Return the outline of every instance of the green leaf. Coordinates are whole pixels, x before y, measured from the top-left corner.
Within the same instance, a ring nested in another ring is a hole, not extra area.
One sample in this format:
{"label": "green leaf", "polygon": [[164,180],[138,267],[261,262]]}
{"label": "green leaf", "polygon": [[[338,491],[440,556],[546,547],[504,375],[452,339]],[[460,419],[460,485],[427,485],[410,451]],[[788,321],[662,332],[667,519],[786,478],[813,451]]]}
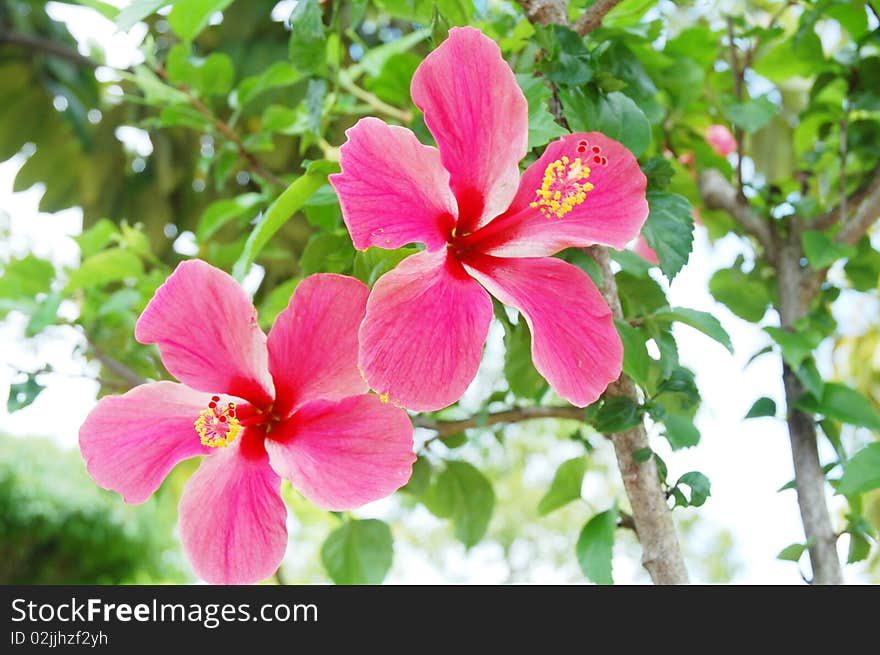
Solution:
{"label": "green leaf", "polygon": [[777,555],[777,559],[785,561],[790,561],[795,562],[799,561],[803,554],[808,548],[807,544],[799,543],[795,543],[786,547]]}
{"label": "green leaf", "polygon": [[412,472],[410,479],[400,490],[406,492],[420,496],[428,490],[431,481],[432,471],[432,467],[429,460],[423,456],[419,456],[413,465]]}
{"label": "green leaf", "polygon": [[[419,29],[400,38],[382,45],[372,48],[365,53],[359,64],[360,69],[372,76],[378,77],[386,64],[391,57],[409,50],[429,37],[431,33],[429,29]],[[358,73],[357,67],[352,67],[348,73],[353,79]]]}
{"label": "green leaf", "polygon": [[20,259],[12,259],[5,267],[0,278],[0,315],[11,309],[17,309],[30,312],[36,307],[36,295],[43,293],[48,294],[54,274],[53,265],[48,261],[29,254]]}
{"label": "green leaf", "polygon": [[692,471],[686,473],[680,477],[676,483],[675,488],[684,485],[690,488],[690,499],[687,504],[694,507],[702,506],[711,494],[711,487],[709,479],[703,474],[697,471]]}
{"label": "green leaf", "polygon": [[850,495],[862,493],[875,489],[880,488],[880,443],[872,443],[856,453],[844,466],[844,472],[839,482],[836,490],[837,494]]}
{"label": "green leaf", "polygon": [[796,370],[796,375],[809,393],[818,398],[822,396],[824,388],[824,382],[818,370],[812,357],[807,357]]}
{"label": "green leaf", "polygon": [[36,381],[36,374],[28,374],[27,379],[23,382],[11,384],[7,401],[7,412],[11,414],[30,405],[43,390],[45,387]]}
{"label": "green leaf", "polygon": [[468,440],[466,433],[463,431],[442,437],[442,441],[443,445],[450,449],[454,449],[462,446],[466,444]]}
{"label": "green leaf", "polygon": [[665,429],[664,434],[673,450],[678,450],[695,446],[699,443],[701,436],[699,431],[691,419],[681,415],[673,413],[668,413],[663,419]]}
{"label": "green leaf", "polygon": [[316,0],[300,0],[295,6],[289,20],[291,29],[291,34],[289,44],[289,55],[293,66],[302,73],[315,73],[320,74],[326,66],[326,39],[322,17],[322,9]]}
{"label": "green leaf", "polygon": [[62,298],[61,294],[57,292],[53,292],[49,294],[38,303],[36,310],[32,313],[25,330],[25,336],[30,338],[38,334],[46,327],[55,323],[58,311]]}
{"label": "green leaf", "polygon": [[329,169],[312,164],[306,173],[295,180],[277,199],[260,218],[251,232],[240,255],[233,268],[233,275],[237,280],[241,281],[247,273],[251,265],[269,240],[303,205],[327,180]]}
{"label": "green leaf", "polygon": [[754,133],[766,125],[781,108],[764,96],[741,103],[734,102],[722,103],[722,112],[732,123],[750,133]]}
{"label": "green leaf", "polygon": [[557,470],[552,481],[549,489],[541,499],[538,506],[538,515],[544,516],[559,508],[581,497],[581,488],[586,468],[586,461],[584,457],[577,457],[563,462]]}
{"label": "green leaf", "polygon": [[223,11],[233,0],[177,0],[167,18],[169,24],[172,30],[184,41],[192,41],[208,24],[211,17],[214,13]]}
{"label": "green leaf", "polygon": [[301,279],[300,277],[294,277],[273,287],[259,306],[258,319],[261,328],[267,331],[272,327],[278,315],[288,307],[291,298]]}
{"label": "green leaf", "polygon": [[805,254],[811,266],[817,270],[824,269],[840,259],[851,257],[857,253],[856,248],[852,246],[835,242],[828,238],[824,233],[812,230],[807,230],[802,235],[802,242]]}
{"label": "green leaf", "polygon": [[176,0],[134,0],[121,9],[115,19],[115,23],[120,30],[127,31],[137,23],[150,16],[164,6],[173,5]]}
{"label": "green leaf", "polygon": [[517,75],[516,79],[527,100],[529,117],[528,147],[529,149],[545,145],[550,141],[567,133],[555,120],[548,108],[548,100],[553,95],[542,79],[531,75]]}
{"label": "green leaf", "polygon": [[614,434],[621,433],[638,425],[641,421],[640,407],[626,396],[614,396],[605,400],[594,418],[593,425],[596,430],[603,434]]}
{"label": "green leaf", "polygon": [[495,496],[491,483],[481,472],[469,463],[458,461],[449,461],[443,471],[439,474],[423,500],[430,511],[441,518],[451,518],[455,537],[469,548],[479,542],[485,534],[494,508]]}
{"label": "green leaf", "polygon": [[869,291],[877,288],[880,277],[880,252],[874,249],[869,238],[865,237],[857,245],[856,254],[849,259],[844,268],[845,273],[853,287],[858,291]]}
{"label": "green leaf", "polygon": [[848,551],[847,563],[850,564],[865,560],[869,556],[871,548],[871,543],[863,534],[855,532],[850,532],[850,541]]}
{"label": "green leaf", "polygon": [[642,171],[647,180],[647,187],[649,191],[661,191],[666,189],[669,185],[674,175],[674,169],[667,158],[660,156],[654,156],[641,166]]}
{"label": "green leaf", "polygon": [[692,249],[694,224],[692,207],[687,199],[677,194],[665,192],[652,191],[647,193],[650,212],[642,231],[650,247],[657,253],[662,273],[671,281],[688,261]]}
{"label": "green leaf", "polygon": [[539,38],[544,44],[549,52],[549,56],[542,67],[545,76],[551,81],[574,87],[582,86],[591,80],[593,76],[593,70],[590,54],[585,45],[582,37],[568,27],[555,24],[539,30]]}
{"label": "green leaf", "polygon": [[345,233],[317,233],[312,236],[307,243],[299,262],[302,275],[304,276],[319,272],[338,273],[347,273],[351,270],[355,254],[349,235]]}
{"label": "green leaf", "polygon": [[880,434],[880,417],[866,397],[854,389],[840,383],[825,383],[822,398],[818,401],[814,396],[808,395],[801,398],[797,403],[796,407],[810,413],[821,414],[829,418],[853,425],[865,427]]}
{"label": "green leaf", "polygon": [[700,331],[724,346],[729,352],[733,353],[733,346],[728,334],[718,319],[708,313],[688,308],[673,308],[653,314],[655,318],[661,320],[675,321],[683,323]]}
{"label": "green leaf", "polygon": [[67,292],[82,288],[98,288],[110,283],[128,279],[138,279],[143,273],[143,261],[129,249],[111,248],[100,252],[84,260],[79,267],[71,272],[66,287]]}
{"label": "green leaf", "polygon": [[101,219],[88,229],[83,231],[80,235],[74,237],[80,248],[82,260],[87,258],[103,249],[115,239],[119,237],[120,233],[116,225],[108,219]]}
{"label": "green leaf", "polygon": [[632,99],[619,91],[606,94],[586,93],[578,88],[561,87],[559,92],[564,114],[572,131],[599,131],[608,136],[619,141],[637,157],[646,151],[651,142],[651,131],[649,122],[643,111]]}
{"label": "green leaf", "polygon": [[246,193],[231,199],[225,199],[216,201],[207,207],[200,218],[196,231],[196,238],[199,243],[204,243],[229,222],[245,214],[259,205],[265,198],[259,193]]}
{"label": "green leaf", "polygon": [[269,90],[289,86],[304,78],[289,62],[279,60],[258,74],[244,79],[238,86],[235,92],[234,106],[243,108],[260,95]]}
{"label": "green leaf", "polygon": [[801,332],[792,332],[782,328],[774,327],[765,327],[764,331],[769,334],[780,348],[784,361],[795,370],[810,356],[814,348],[819,345],[815,338]]}
{"label": "green leaf", "polygon": [[528,326],[522,318],[517,325],[505,325],[505,356],[504,373],[512,392],[518,397],[522,398],[537,399],[546,388],[547,384],[543,377],[536,370],[532,360],[531,343],[532,339]]}
{"label": "green leaf", "polygon": [[747,321],[754,323],[760,321],[772,299],[767,286],[754,270],[749,273],[744,273],[736,265],[734,268],[718,270],[710,279],[709,288],[714,298],[728,307],[734,314]]}
{"label": "green leaf", "polygon": [[576,546],[577,559],[585,576],[597,584],[613,584],[612,571],[612,555],[618,516],[618,510],[616,505],[611,509],[596,515],[589,520],[581,531]]}
{"label": "green leaf", "polygon": [[777,406],[775,401],[768,397],[761,397],[755,401],[744,418],[744,419],[763,417],[775,417],[777,412]]}
{"label": "green leaf", "polygon": [[623,321],[615,320],[615,324],[624,347],[623,368],[624,372],[641,386],[645,386],[649,378],[650,359],[646,346],[646,335],[640,330]]}
{"label": "green leaf", "polygon": [[391,531],[388,525],[382,521],[374,519],[348,521],[331,533],[323,544],[321,551],[322,563],[334,583],[347,585],[360,584],[376,585],[382,582],[391,566],[393,555],[393,543]]}
{"label": "green leaf", "polygon": [[372,247],[364,251],[358,251],[355,255],[353,269],[353,276],[372,287],[378,278],[394,268],[406,258],[419,252],[418,248],[409,247],[392,250],[387,250],[376,247]]}
{"label": "green leaf", "polygon": [[222,95],[228,93],[232,86],[235,76],[235,72],[232,61],[229,56],[221,53],[212,53],[206,58],[190,57],[190,46],[182,44],[178,44],[170,50],[166,63],[166,70],[171,81],[180,84],[184,84],[193,89],[201,96]]}

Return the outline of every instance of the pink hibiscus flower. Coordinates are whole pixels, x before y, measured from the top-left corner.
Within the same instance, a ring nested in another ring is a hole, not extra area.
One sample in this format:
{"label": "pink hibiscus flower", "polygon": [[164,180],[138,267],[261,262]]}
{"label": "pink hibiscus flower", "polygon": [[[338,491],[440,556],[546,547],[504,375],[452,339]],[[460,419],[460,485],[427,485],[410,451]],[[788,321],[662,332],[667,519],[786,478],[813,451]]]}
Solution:
{"label": "pink hibiscus flower", "polygon": [[714,124],[707,128],[706,135],[706,140],[717,154],[727,157],[726,156],[737,150],[738,145],[734,136],[726,126],[718,124]]}
{"label": "pink hibiscus flower", "polygon": [[287,545],[286,508],[280,494],[282,476],[316,506],[333,510],[347,510],[391,494],[409,479],[414,458],[411,423],[405,412],[370,395],[357,367],[357,330],[365,312],[369,288],[353,278],[329,274],[311,275],[299,284],[287,309],[279,315],[267,338],[256,322],[256,311],[244,290],[228,275],[202,261],[183,261],[156,293],[137,322],[135,336],[143,344],[157,343],[165,368],[184,384],[164,381],[143,384],[122,395],[102,397],[80,429],[80,447],[90,476],[102,487],[121,493],[127,503],[147,501],[176,463],[194,456],[207,455],[184,488],[178,509],[182,543],[195,572],[208,582],[227,584],[251,583],[271,576],[281,562]]}
{"label": "pink hibiscus flower", "polygon": [[605,244],[622,250],[638,233],[647,215],[646,180],[633,156],[622,145],[598,133],[570,134],[549,145],[541,157],[520,176],[518,164],[527,152],[528,105],[497,45],[473,28],[453,28],[448,39],[424,60],[413,77],[411,93],[440,149],[422,145],[411,131],[367,117],[347,131],[348,140],[341,148],[341,173],[330,177],[356,248],[397,248],[411,242],[422,242],[427,249],[409,257],[375,283],[360,332],[360,367],[370,386],[392,401],[415,410],[435,410],[457,401],[475,376],[493,312],[490,294],[520,311],[531,328],[534,365],[562,397],[581,407],[593,402],[621,372],[622,346],[608,306],[588,276],[575,266],[550,256],[565,248]]}

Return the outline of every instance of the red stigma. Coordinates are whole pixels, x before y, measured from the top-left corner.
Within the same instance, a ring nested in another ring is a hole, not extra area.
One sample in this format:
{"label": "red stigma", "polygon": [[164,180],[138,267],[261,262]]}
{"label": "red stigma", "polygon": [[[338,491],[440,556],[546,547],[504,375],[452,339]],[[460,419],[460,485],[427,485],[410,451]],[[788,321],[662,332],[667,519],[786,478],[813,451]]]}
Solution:
{"label": "red stigma", "polygon": [[601,152],[601,148],[598,146],[594,146],[593,145],[592,150],[594,153],[598,153]]}
{"label": "red stigma", "polygon": [[225,415],[220,415],[218,418],[219,422],[226,422],[227,419]]}
{"label": "red stigma", "polygon": [[212,409],[216,408],[217,404],[218,403],[211,401],[213,402],[209,402],[208,406],[211,410]]}
{"label": "red stigma", "polygon": [[211,397],[211,400],[215,402],[219,402],[220,398],[219,396],[215,395]]}
{"label": "red stigma", "polygon": [[594,162],[598,164],[600,164],[602,160],[602,158],[598,155],[594,157]]}
{"label": "red stigma", "polygon": [[577,150],[578,153],[582,153],[586,151],[586,147],[582,145],[578,147]]}

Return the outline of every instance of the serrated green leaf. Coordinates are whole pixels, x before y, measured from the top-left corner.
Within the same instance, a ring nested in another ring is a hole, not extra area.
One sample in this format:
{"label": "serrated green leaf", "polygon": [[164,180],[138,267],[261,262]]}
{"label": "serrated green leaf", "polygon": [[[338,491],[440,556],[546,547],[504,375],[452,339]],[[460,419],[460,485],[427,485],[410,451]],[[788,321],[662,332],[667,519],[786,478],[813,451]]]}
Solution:
{"label": "serrated green leaf", "polygon": [[669,413],[663,418],[664,426],[664,434],[674,451],[675,450],[692,447],[698,444],[701,436],[699,431],[691,419],[678,414]]}
{"label": "serrated green leaf", "polygon": [[517,75],[516,79],[528,103],[529,122],[528,145],[529,149],[542,146],[566,133],[564,129],[557,123],[548,108],[548,101],[553,94],[541,78],[530,75]]}
{"label": "serrated green leaf", "polygon": [[603,434],[617,434],[633,428],[642,421],[639,406],[626,396],[615,396],[604,400],[593,421],[594,429]]}
{"label": "serrated green leaf", "polygon": [[662,273],[671,281],[688,261],[693,243],[693,210],[688,200],[681,195],[665,192],[652,191],[647,193],[650,212],[642,231],[649,245],[657,255]]}
{"label": "serrated green leaf", "polygon": [[380,584],[391,567],[393,556],[393,541],[391,531],[388,525],[382,521],[374,519],[348,521],[331,533],[323,544],[321,551],[322,564],[335,584],[366,584],[373,585]]}
{"label": "serrated green leaf", "polygon": [[711,485],[709,480],[703,473],[696,471],[692,471],[684,474],[678,479],[675,486],[679,487],[684,484],[690,488],[690,498],[687,502],[688,506],[697,507],[702,506],[711,494]]}
{"label": "serrated green leaf", "polygon": [[557,470],[552,481],[549,489],[541,499],[538,506],[538,515],[544,516],[556,510],[581,497],[581,488],[586,468],[586,461],[584,457],[577,457],[563,462]]}

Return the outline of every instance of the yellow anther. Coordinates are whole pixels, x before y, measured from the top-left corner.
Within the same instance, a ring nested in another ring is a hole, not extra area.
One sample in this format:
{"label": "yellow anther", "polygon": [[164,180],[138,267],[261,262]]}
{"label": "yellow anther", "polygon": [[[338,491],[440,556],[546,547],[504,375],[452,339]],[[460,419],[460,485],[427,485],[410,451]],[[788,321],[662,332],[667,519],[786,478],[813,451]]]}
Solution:
{"label": "yellow anther", "polygon": [[235,412],[235,403],[228,403],[225,408],[214,407],[202,410],[193,425],[200,437],[201,443],[206,446],[224,448],[233,442],[241,430],[241,426]]}
{"label": "yellow anther", "polygon": [[379,399],[383,404],[387,404],[390,400],[390,396],[388,392],[383,393],[379,394]]}
{"label": "yellow anther", "polygon": [[541,187],[535,191],[536,200],[530,203],[531,207],[540,209],[541,213],[550,218],[561,218],[585,200],[588,192],[595,187],[587,181],[590,175],[590,169],[579,157],[571,161],[566,155],[561,158],[552,162],[546,167],[542,182]]}

